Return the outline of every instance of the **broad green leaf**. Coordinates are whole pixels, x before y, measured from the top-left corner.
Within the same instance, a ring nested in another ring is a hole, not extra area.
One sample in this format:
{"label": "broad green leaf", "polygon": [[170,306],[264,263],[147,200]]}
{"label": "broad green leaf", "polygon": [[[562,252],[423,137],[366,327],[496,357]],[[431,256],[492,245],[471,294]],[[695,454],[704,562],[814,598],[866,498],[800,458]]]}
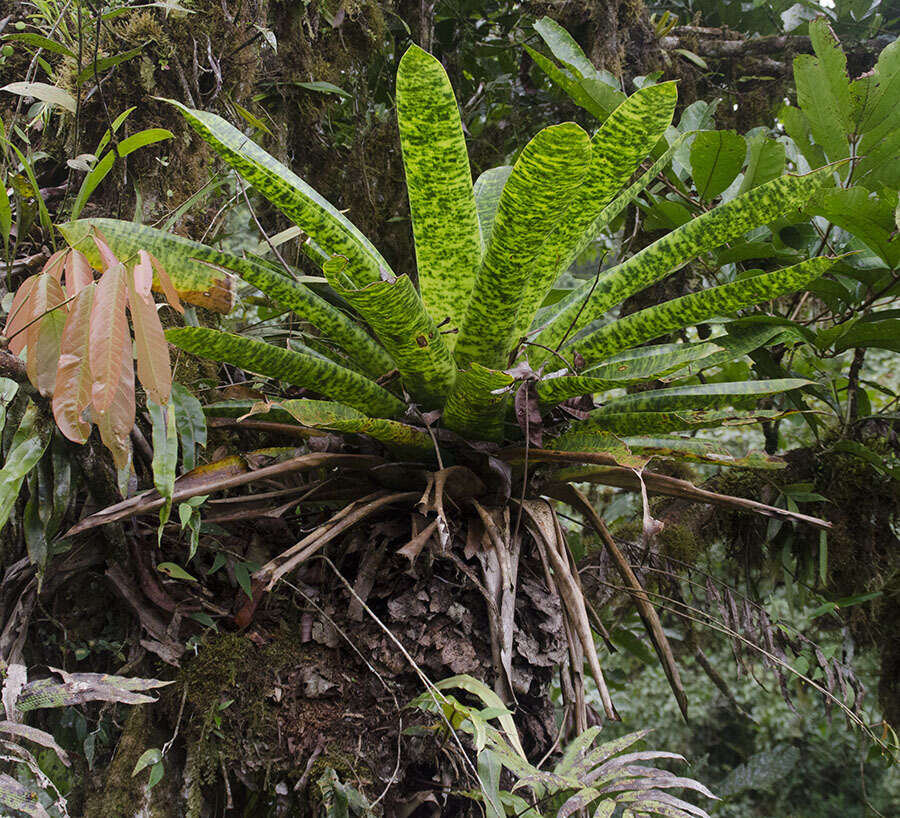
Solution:
{"label": "broad green leaf", "polygon": [[784,126],[786,132],[793,141],[810,167],[819,167],[826,164],[827,160],[823,148],[814,142],[807,117],[799,108],[785,104],[779,112],[779,119]]}
{"label": "broad green leaf", "polygon": [[838,188],[821,192],[810,205],[809,210],[813,215],[822,216],[852,234],[867,245],[892,269],[900,264],[900,242],[897,238],[894,211],[897,205],[897,191],[887,195],[872,194],[860,185],[847,189]]}
{"label": "broad green leaf", "polygon": [[46,103],[58,106],[74,114],[76,110],[76,100],[69,92],[55,86],[40,82],[14,82],[3,86],[0,90],[26,97],[32,97]]}
{"label": "broad green leaf", "polygon": [[587,81],[577,78],[569,71],[560,68],[550,59],[527,45],[523,45],[526,51],[538,66],[550,79],[553,85],[557,86],[569,96],[572,101],[602,122],[624,98],[624,94],[599,81]]}
{"label": "broad green leaf", "polygon": [[175,414],[182,454],[183,471],[187,472],[193,470],[196,466],[196,447],[206,448],[207,430],[205,417],[202,406],[197,398],[183,385],[176,383],[172,389],[172,400],[175,407]]}
{"label": "broad green leaf", "polygon": [[[824,16],[810,23],[810,36],[816,56],[802,54],[794,58],[794,73],[798,102],[806,117],[814,140],[822,148],[831,162],[847,157],[850,151],[848,137],[851,127],[850,84],[846,69],[846,57]],[[840,168],[841,176],[846,176],[848,167]]]}
{"label": "broad green leaf", "polygon": [[[838,339],[835,344],[835,351],[840,352],[853,348],[876,348],[885,349],[900,353],[900,318],[889,318],[880,320],[868,320],[858,322]],[[874,319],[877,318],[877,313],[870,316]]]}
{"label": "broad green leaf", "polygon": [[484,171],[474,183],[473,190],[481,234],[482,248],[482,254],[489,246],[497,209],[503,188],[513,169],[509,164]]}
{"label": "broad green leaf", "polygon": [[158,748],[152,748],[143,752],[136,763],[131,775],[134,777],[144,769],[158,763],[162,760],[162,754]]}
{"label": "broad green leaf", "polygon": [[280,348],[260,341],[206,328],[186,327],[167,330],[167,340],[185,351],[231,364],[252,372],[306,388],[348,405],[368,415],[376,417],[390,417],[401,413],[405,408],[403,403],[378,385],[358,374],[326,360]]}
{"label": "broad green leaf", "polygon": [[690,161],[695,188],[702,199],[708,201],[719,195],[733,182],[743,165],[746,154],[746,143],[743,137],[733,131],[704,131],[696,135],[690,150]]}
{"label": "broad green leaf", "polygon": [[804,204],[832,173],[832,168],[824,168],[803,176],[783,176],[722,204],[657,240],[599,278],[587,305],[581,309],[592,287],[589,282],[582,287],[578,298],[573,301],[539,334],[537,341],[554,349],[567,332],[576,333],[628,297],[672,273],[692,258],[738,237],[754,227],[769,223],[791,208]]}
{"label": "broad green leaf", "polygon": [[762,274],[684,296],[631,314],[608,324],[574,344],[584,359],[589,363],[662,336],[672,331],[703,322],[713,317],[731,314],[745,307],[800,289],[827,271],[837,260],[827,257],[818,257],[775,272]]}
{"label": "broad green leaf", "polygon": [[26,476],[34,467],[42,457],[51,439],[52,425],[45,423],[40,416],[37,406],[30,401],[13,439],[3,467],[0,471],[0,531],[5,526]]}
{"label": "broad green leaf", "polygon": [[767,136],[764,130],[760,129],[757,133],[748,136],[747,167],[737,194],[741,194],[751,189],[781,176],[784,170],[785,160],[785,144],[772,139]]}
{"label": "broad green leaf", "polygon": [[[419,289],[426,308],[435,321],[441,322],[448,318],[450,327],[461,327],[467,298],[472,290],[482,253],[480,233],[468,156],[457,103],[447,75],[439,61],[413,44],[405,53],[398,68],[396,101],[399,128],[415,244]],[[457,336],[448,335],[446,344],[451,351]]]}
{"label": "broad green leaf", "polygon": [[504,408],[508,397],[508,393],[494,394],[498,390],[503,390],[511,386],[514,379],[505,373],[488,369],[477,364],[472,364],[470,368],[459,373],[453,390],[448,397],[442,419],[442,425],[465,437],[480,440],[499,440],[503,435]]}
{"label": "broad green leaf", "polygon": [[533,24],[534,29],[539,34],[550,49],[555,58],[580,77],[597,76],[597,70],[584,53],[582,49],[567,30],[561,25],[550,17],[544,16]]}
{"label": "broad green leaf", "polygon": [[233,259],[226,259],[226,266],[238,273],[241,278],[264,292],[280,305],[289,309],[304,321],[308,321],[327,338],[338,344],[351,358],[359,363],[367,375],[376,378],[389,372],[393,367],[392,359],[359,325],[338,309],[307,287],[265,267],[240,259],[235,259],[241,264],[235,264]]}
{"label": "broad green leaf", "polygon": [[342,259],[335,259],[333,267],[331,262],[325,266],[326,275],[333,287],[370,325],[399,370],[404,387],[414,400],[422,402],[430,408],[442,406],[455,380],[456,369],[451,352],[444,342],[443,337],[407,275],[402,276],[393,281],[379,281],[357,289],[340,272]]}
{"label": "broad green leaf", "polygon": [[882,50],[874,69],[851,84],[851,103],[853,110],[853,118],[862,136],[856,152],[860,159],[854,171],[854,179],[869,186],[884,185],[892,189],[900,188],[900,164],[895,160],[900,152],[900,106],[895,105],[900,92],[900,41],[896,40]]}
{"label": "broad green leaf", "polygon": [[341,403],[301,399],[283,401],[273,404],[273,407],[285,409],[297,422],[308,427],[346,433],[363,434],[378,440],[390,448],[420,456],[434,452],[434,445],[430,435],[421,429],[397,421],[369,417]]}
{"label": "broad green leaf", "polygon": [[163,406],[152,400],[148,400],[147,406],[152,422],[152,436],[153,452],[152,467],[154,486],[165,502],[159,511],[158,543],[160,545],[164,527],[169,518],[174,490],[178,453],[178,439],[174,404],[170,402],[167,406]]}
{"label": "broad green leaf", "polygon": [[230,124],[214,114],[190,109],[175,100],[168,100],[180,110],[190,124],[204,140],[210,143],[217,153],[247,181],[306,232],[311,238],[331,256],[340,255],[348,260],[346,273],[358,287],[379,280],[382,272],[390,274],[390,267],[371,243],[342,213],[302,180]]}
{"label": "broad green leaf", "polygon": [[634,469],[642,469],[651,458],[647,456],[639,456],[621,439],[609,432],[601,431],[582,431],[578,429],[573,429],[565,432],[549,444],[548,448],[554,451],[570,453],[586,453],[607,455],[617,465]]}
{"label": "broad green leaf", "polygon": [[488,367],[499,368],[505,366],[512,344],[518,309],[529,278],[531,265],[548,235],[565,215],[573,194],[581,183],[591,158],[591,145],[586,133],[573,122],[543,129],[525,147],[502,191],[491,238],[471,296],[455,351],[461,366],[476,362]]}
{"label": "broad green leaf", "polygon": [[[59,229],[69,244],[83,253],[94,267],[99,268],[102,262],[91,236],[95,230],[100,232],[117,257],[130,266],[137,261],[139,251],[144,249],[158,259],[171,278],[180,298],[185,301],[222,313],[230,312],[233,302],[233,284],[225,270],[235,270],[236,263],[249,264],[238,257],[216,251],[203,245],[175,235],[131,222],[109,219],[83,219],[60,225]],[[157,276],[154,281],[154,289],[162,292],[162,284]]]}
{"label": "broad green leaf", "polygon": [[811,385],[812,381],[796,378],[786,378],[757,381],[729,382],[717,382],[670,387],[629,394],[612,400],[601,408],[591,413],[591,417],[606,414],[671,411],[683,409],[716,409],[733,405],[736,398],[742,398],[748,396],[763,397]]}
{"label": "broad green leaf", "polygon": [[598,218],[661,138],[671,122],[677,98],[676,84],[671,82],[648,87],[627,98],[607,119],[591,140],[592,149],[590,163],[580,186],[572,194],[565,216],[545,240],[534,262],[519,309],[514,336],[519,338],[529,329],[537,312],[560,273],[566,270],[599,231]]}
{"label": "broad green leaf", "polygon": [[90,370],[89,353],[90,321],[96,285],[92,284],[81,290],[72,305],[62,334],[56,384],[52,401],[52,410],[58,427],[65,437],[77,443],[85,443],[90,433],[90,424],[82,420],[82,415],[91,402],[92,375]]}

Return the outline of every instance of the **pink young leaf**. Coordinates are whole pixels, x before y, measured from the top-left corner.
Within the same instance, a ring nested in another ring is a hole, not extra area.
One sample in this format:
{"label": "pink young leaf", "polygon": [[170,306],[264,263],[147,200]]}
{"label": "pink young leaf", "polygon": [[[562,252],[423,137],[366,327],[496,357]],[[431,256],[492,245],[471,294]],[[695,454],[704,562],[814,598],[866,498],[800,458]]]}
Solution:
{"label": "pink young leaf", "polygon": [[34,317],[33,307],[34,303],[30,297],[38,280],[39,275],[32,275],[24,280],[14,295],[3,334],[9,340],[8,345],[9,351],[15,355],[20,355],[27,342],[27,336],[23,330]]}
{"label": "pink young leaf", "polygon": [[130,343],[122,352],[121,364],[112,402],[106,411],[94,413],[103,444],[111,451],[117,469],[121,470],[128,465],[131,451],[130,434],[135,421],[134,369]]}
{"label": "pink young leaf", "polygon": [[148,253],[159,280],[160,286],[169,304],[180,313],[184,314],[184,309],[175,287],[169,276],[158,259],[150,253]]}
{"label": "pink young leaf", "polygon": [[61,285],[52,274],[44,273],[40,275],[29,299],[32,303],[32,322],[22,333],[25,337],[28,350],[26,369],[30,382],[45,396],[50,396],[54,392],[61,337],[66,318],[67,306],[62,306],[66,299]]}
{"label": "pink young leaf", "polygon": [[106,271],[99,280],[92,308],[90,324],[90,365],[94,380],[92,387],[92,401],[95,409],[101,414],[110,408],[115,396],[116,386],[122,371],[122,357],[126,348],[130,361],[131,353],[131,340],[129,336],[125,311],[126,299],[126,277],[124,265],[117,263]]}
{"label": "pink young leaf", "polygon": [[148,252],[144,250],[139,250],[139,262],[134,267],[133,272],[134,282],[134,286],[137,293],[143,296],[149,296],[152,288],[153,273],[151,261]]}
{"label": "pink young leaf", "polygon": [[74,442],[84,444],[90,433],[90,424],[82,420],[83,413],[90,403],[92,378],[89,362],[90,319],[96,287],[92,284],[80,291],[73,304],[64,328],[61,342],[60,355],[52,404],[53,414],[59,428],[65,437]]}
{"label": "pink young leaf", "polygon": [[93,271],[85,255],[77,250],[72,250],[66,259],[65,266],[65,284],[67,295],[71,297],[76,295],[93,282]]}
{"label": "pink young leaf", "polygon": [[[129,307],[132,319],[137,357],[137,371],[140,381],[150,398],[159,405],[164,405],[168,402],[171,390],[171,374],[168,347],[158,315],[155,302],[149,292],[143,294],[137,291],[137,282],[128,277],[127,281],[129,290]],[[135,267],[135,278],[137,278],[137,269],[140,264]],[[149,259],[146,272],[150,272]]]}
{"label": "pink young leaf", "polygon": [[105,268],[109,269],[120,262],[109,246],[102,233],[97,229],[93,227],[92,234],[93,240],[98,249]]}

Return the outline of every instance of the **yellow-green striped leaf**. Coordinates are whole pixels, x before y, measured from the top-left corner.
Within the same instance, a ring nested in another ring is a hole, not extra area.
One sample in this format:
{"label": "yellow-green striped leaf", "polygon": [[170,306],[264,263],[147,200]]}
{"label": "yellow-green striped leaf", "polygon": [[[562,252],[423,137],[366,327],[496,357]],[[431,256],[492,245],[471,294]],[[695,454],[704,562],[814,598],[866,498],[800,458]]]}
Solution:
{"label": "yellow-green striped leaf", "polygon": [[763,410],[745,411],[733,409],[707,410],[685,410],[649,412],[593,412],[587,419],[573,423],[570,427],[571,432],[608,431],[621,436],[636,435],[654,435],[705,428],[737,426],[753,424],[763,420],[776,420],[796,413],[795,410]]}
{"label": "yellow-green striped leaf", "polygon": [[754,227],[769,223],[793,207],[802,206],[831,175],[833,168],[828,167],[802,176],[784,176],[757,187],[701,215],[659,239],[601,277],[586,305],[582,307],[588,296],[590,284],[583,288],[583,295],[570,303],[539,335],[537,341],[554,349],[568,332],[576,333],[628,297],[672,273],[693,258],[741,235]]}
{"label": "yellow-green striped leaf", "polygon": [[532,264],[547,236],[565,215],[574,192],[581,183],[591,158],[591,145],[586,133],[573,122],[542,129],[525,147],[502,191],[489,245],[479,272],[456,347],[456,356],[462,367],[473,361],[498,370],[504,366],[512,345],[518,310]]}
{"label": "yellow-green striped leaf", "polygon": [[216,150],[218,154],[248,182],[306,232],[314,241],[330,255],[341,255],[348,259],[346,274],[358,285],[378,280],[382,272],[390,272],[389,266],[369,240],[336,208],[309,185],[222,118],[210,113],[191,109],[174,100],[166,100],[178,108],[195,131]]}
{"label": "yellow-green striped leaf", "polygon": [[[462,325],[466,301],[472,289],[481,259],[482,249],[470,168],[457,102],[447,75],[439,61],[416,45],[412,45],[401,59],[397,75],[397,113],[415,243],[419,287],[422,299],[429,313],[438,323],[449,317],[451,328]],[[456,335],[447,336],[447,346],[452,350]]]}
{"label": "yellow-green striped leaf", "polygon": [[405,407],[402,402],[378,385],[358,374],[322,358],[285,349],[245,337],[201,327],[185,327],[167,330],[166,335],[167,340],[185,351],[237,366],[248,371],[308,389],[348,405],[373,417],[390,417],[401,413]]}
{"label": "yellow-green striped leaf", "polygon": [[[86,256],[93,267],[102,269],[100,254],[91,237],[93,229],[100,231],[117,257],[130,268],[138,261],[138,252],[143,249],[155,256],[168,274],[182,300],[222,313],[229,313],[233,304],[233,283],[222,269],[235,269],[234,259],[241,260],[176,235],[128,221],[101,218],[97,219],[83,219],[59,225],[59,229],[68,243]],[[154,277],[154,290],[162,292],[159,279]]]}
{"label": "yellow-green striped leaf", "polygon": [[434,452],[434,445],[430,436],[426,431],[397,421],[379,418],[371,418],[342,403],[301,399],[278,402],[272,405],[286,411],[300,424],[307,427],[345,433],[364,434],[377,440],[392,449],[411,454],[421,455]]}
{"label": "yellow-green striped leaf", "polygon": [[537,311],[560,273],[566,270],[577,256],[597,234],[599,227],[595,223],[605,208],[628,181],[640,163],[652,150],[670,124],[677,99],[677,90],[674,81],[642,89],[624,101],[607,119],[591,140],[592,147],[591,160],[581,185],[574,193],[565,216],[545,241],[534,263],[522,300],[514,333],[519,337],[528,330]]}
{"label": "yellow-green striped leaf", "polygon": [[338,309],[304,285],[268,268],[245,261],[237,271],[245,281],[264,292],[276,302],[311,324],[327,338],[339,345],[352,359],[360,364],[365,373],[371,377],[376,378],[388,372],[393,366],[390,356],[356,323]]}
{"label": "yellow-green striped leaf", "polygon": [[482,249],[483,253],[489,246],[497,209],[503,188],[513,169],[509,164],[484,171],[475,182],[473,189],[481,234]]}
{"label": "yellow-green striped leaf", "polygon": [[497,441],[503,437],[504,410],[509,394],[505,392],[496,393],[510,386],[515,379],[505,373],[488,369],[478,364],[472,364],[470,368],[459,373],[455,386],[446,403],[442,419],[443,426],[469,439]]}
{"label": "yellow-green striped leaf", "polygon": [[432,318],[407,275],[391,281],[379,281],[358,289],[339,271],[344,259],[335,259],[323,267],[330,284],[370,325],[395,364],[407,392],[416,400],[432,408],[442,406],[456,378],[456,368],[452,356]]}
{"label": "yellow-green striped leaf", "polygon": [[739,309],[771,299],[788,292],[796,291],[826,272],[838,259],[819,257],[770,273],[762,274],[691,294],[644,309],[608,324],[574,344],[586,362],[596,361],[678,329],[702,322],[714,317],[735,313]]}
{"label": "yellow-green striped leaf", "polygon": [[755,381],[692,384],[634,393],[617,398],[591,413],[591,417],[607,414],[643,412],[672,411],[682,409],[715,409],[732,405],[736,398],[752,396],[762,397],[795,389],[815,383],[805,379],[791,378]]}

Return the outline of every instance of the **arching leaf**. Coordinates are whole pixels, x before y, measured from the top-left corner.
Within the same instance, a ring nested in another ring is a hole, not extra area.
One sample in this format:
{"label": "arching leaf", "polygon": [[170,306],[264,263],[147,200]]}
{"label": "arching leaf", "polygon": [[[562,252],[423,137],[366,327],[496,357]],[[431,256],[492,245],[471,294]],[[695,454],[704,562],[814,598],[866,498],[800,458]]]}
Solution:
{"label": "arching leaf", "polygon": [[[152,273],[151,263],[146,251],[142,251],[139,263],[135,265],[133,276],[125,275],[128,288],[128,305],[132,320],[137,361],[137,375],[149,398],[161,407],[168,403],[172,385],[172,379],[168,348],[154,300],[150,294],[149,289]],[[144,280],[143,292],[137,287],[139,278]]]}
{"label": "arching leaf", "polygon": [[384,389],[360,375],[326,360],[251,339],[206,328],[186,327],[166,330],[167,340],[185,351],[231,364],[252,372],[306,388],[350,406],[372,417],[389,417],[402,413],[404,404]]}
{"label": "arching leaf", "polygon": [[568,331],[572,336],[628,297],[672,273],[692,258],[739,236],[754,227],[771,222],[791,208],[803,205],[831,175],[833,168],[824,168],[803,176],[784,176],[757,187],[701,215],[659,239],[600,277],[586,305],[582,307],[591,290],[591,282],[581,288],[581,293],[536,337],[539,342],[554,349]]}
{"label": "arching leaf", "polygon": [[442,419],[443,426],[471,439],[482,440],[499,440],[503,434],[504,410],[509,394],[498,390],[504,390],[514,382],[513,378],[505,373],[488,369],[478,364],[472,364],[470,368],[459,373],[455,386],[447,400]]}
{"label": "arching leaf", "polygon": [[245,135],[221,118],[211,113],[191,109],[174,100],[166,100],[179,109],[193,129],[215,149],[217,153],[247,181],[306,232],[318,245],[331,255],[340,255],[348,259],[347,275],[359,286],[378,280],[383,272],[390,273],[390,267],[371,243],[338,209],[287,168],[263,150]]}

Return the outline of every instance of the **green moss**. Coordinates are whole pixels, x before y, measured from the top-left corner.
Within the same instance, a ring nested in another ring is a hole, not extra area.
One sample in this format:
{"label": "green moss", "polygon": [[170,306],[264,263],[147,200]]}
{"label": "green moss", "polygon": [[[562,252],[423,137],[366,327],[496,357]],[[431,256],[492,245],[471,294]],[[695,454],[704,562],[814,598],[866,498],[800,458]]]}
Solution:
{"label": "green moss", "polygon": [[693,563],[702,549],[703,543],[689,526],[681,523],[667,523],[658,535],[665,554],[683,562]]}

